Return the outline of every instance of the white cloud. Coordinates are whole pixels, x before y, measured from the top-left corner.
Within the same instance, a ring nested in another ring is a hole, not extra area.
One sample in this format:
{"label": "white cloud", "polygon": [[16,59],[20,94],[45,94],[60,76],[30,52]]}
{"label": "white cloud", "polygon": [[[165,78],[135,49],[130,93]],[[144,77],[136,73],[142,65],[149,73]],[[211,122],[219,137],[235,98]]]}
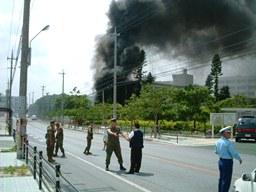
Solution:
{"label": "white cloud", "polygon": [[[28,70],[28,94],[33,91],[36,99],[42,95],[42,85],[45,85],[45,93],[56,94],[61,93],[62,78],[59,72],[65,71],[65,92],[68,93],[76,85],[82,93],[89,94],[93,85],[91,65],[94,54],[95,44],[95,37],[106,32],[108,19],[106,15],[111,0],[95,0],[91,1],[79,0],[31,0],[30,24],[30,39],[34,37],[45,25],[50,25],[49,30],[41,32],[32,42],[32,63]],[[9,15],[4,15],[0,17],[11,17],[11,8],[12,0],[4,3],[1,0],[0,7],[7,6],[9,11],[2,12]],[[19,78],[19,69],[17,69],[13,89],[13,94],[18,96]],[[0,32],[0,37],[7,39],[5,42],[7,45],[10,38],[9,31],[5,29],[5,33]],[[7,71],[6,74],[0,77],[2,82],[7,82]],[[23,4],[15,5],[15,9],[20,10]],[[7,56],[1,53],[1,63]],[[1,82],[1,88],[0,92],[4,92],[5,87]],[[7,65],[1,65],[1,72],[4,67],[6,72]],[[2,28],[3,18],[0,22]],[[9,54],[7,50],[5,54]],[[17,15],[15,18],[19,18]],[[11,46],[16,46],[12,44]]]}

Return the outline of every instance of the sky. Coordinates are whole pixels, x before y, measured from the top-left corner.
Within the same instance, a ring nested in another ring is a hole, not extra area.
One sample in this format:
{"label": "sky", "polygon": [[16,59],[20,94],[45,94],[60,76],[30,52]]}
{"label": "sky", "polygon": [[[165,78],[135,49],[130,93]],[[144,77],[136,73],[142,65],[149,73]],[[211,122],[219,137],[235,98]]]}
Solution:
{"label": "sky", "polygon": [[[185,57],[184,51],[191,50],[189,49],[191,42],[197,42],[193,45],[199,50],[199,53],[194,54],[196,58],[201,55],[205,50],[200,48],[201,46],[196,46],[199,42],[206,45],[210,44],[204,38],[214,34],[213,42],[221,40],[226,40],[226,37],[236,37],[235,33],[243,36],[244,29],[251,29],[253,26],[243,26],[243,20],[239,18],[246,18],[245,21],[253,21],[255,24],[255,12],[246,6],[242,9],[238,6],[232,6],[236,1],[225,1],[231,4],[229,8],[231,13],[235,14],[237,21],[234,25],[221,25],[223,20],[217,20],[213,24],[210,16],[205,18],[205,22],[197,22],[204,21],[201,16],[202,13],[208,15],[207,11],[200,12],[202,2],[205,7],[204,0],[193,4],[200,14],[193,14],[193,11],[187,13],[187,3],[183,3],[176,15],[164,14],[171,17],[165,20],[165,17],[157,17],[154,19],[164,19],[165,22],[159,21],[147,23],[148,20],[141,18],[145,6],[137,6],[141,3],[157,4],[160,2],[186,2],[177,0],[170,1],[166,0],[158,1],[137,1],[121,0],[128,4],[133,1],[125,10],[116,12],[113,8],[109,10],[110,0],[31,0],[30,25],[30,40],[43,28],[47,25],[51,25],[49,29],[40,33],[31,43],[32,47],[32,52],[31,65],[28,69],[28,76],[27,103],[30,104],[44,94],[60,94],[62,91],[62,76],[61,74],[64,70],[65,88],[65,93],[69,94],[75,86],[82,94],[92,95],[93,91],[95,67],[92,67],[96,52],[96,38],[99,44],[100,36],[104,35],[108,36],[107,29],[110,22],[113,26],[107,15],[107,12],[114,18],[120,22],[121,27],[123,23],[122,16],[114,13],[122,13],[128,21],[131,19],[140,21],[142,25],[136,25],[143,35],[139,38],[138,34],[125,33],[129,36],[133,36],[138,41],[133,43],[146,51],[146,66],[144,71],[151,72],[155,76],[157,81],[172,81],[172,73],[181,73],[183,68],[190,68],[188,73],[194,75],[194,83],[204,85],[207,76],[210,72],[210,64],[213,53],[212,51],[208,60],[202,63],[195,58]],[[1,44],[0,59],[0,93],[5,93],[9,77],[10,69],[10,61],[6,58],[11,56],[11,50],[14,49],[14,57],[16,54],[19,40],[21,33],[24,0],[0,0],[0,40]],[[249,42],[253,56],[233,57],[223,58],[223,76],[255,75],[256,71],[255,63],[255,28],[253,28],[254,32],[243,40],[236,39],[227,45],[232,49],[236,44],[239,48],[240,42]],[[19,60],[14,79],[12,93],[13,96],[18,96],[19,92],[19,88],[20,60]],[[225,10],[220,18],[225,17],[225,21],[229,24],[229,19],[233,19],[233,15],[228,17]],[[174,57],[173,50],[181,53],[178,57]],[[105,47],[109,57],[111,57],[112,51]],[[228,32],[219,35],[216,31],[222,32],[223,30]],[[161,47],[163,42],[166,42],[165,50]],[[253,2],[255,7],[255,1],[245,1],[241,0],[238,2]],[[222,1],[211,1],[216,3],[222,5]],[[182,29],[176,33],[172,29]],[[175,20],[178,19],[178,22],[166,22]],[[120,42],[124,42],[124,35]],[[104,69],[105,64],[99,66]],[[204,34],[202,39],[198,38]],[[176,43],[177,39],[182,41]],[[207,6],[211,10],[211,5]],[[153,7],[155,11],[158,7]],[[185,18],[180,21],[179,18]],[[184,28],[189,30],[185,32]],[[188,14],[192,13],[193,17]],[[150,27],[149,30],[145,27]]]}
{"label": "sky", "polygon": [[[32,54],[31,65],[28,69],[28,86],[27,90],[28,98],[28,103],[32,103],[32,94],[35,100],[42,96],[42,93],[59,94],[62,92],[62,75],[59,73],[65,72],[64,81],[65,93],[69,93],[76,86],[82,94],[91,94],[93,91],[93,72],[91,68],[93,59],[95,52],[95,39],[106,32],[108,22],[108,18],[106,14],[109,8],[110,0],[95,0],[91,1],[83,0],[31,0],[29,39],[31,40],[44,26],[50,25],[49,29],[40,33],[31,43],[32,49]],[[1,44],[0,59],[0,93],[5,93],[10,73],[10,60],[7,60],[7,57],[11,57],[11,51],[14,50],[14,58],[16,54],[22,26],[23,10],[24,0],[0,0],[0,40]],[[18,96],[19,90],[20,61],[19,59],[13,83],[12,96]],[[41,86],[45,86],[43,91]]]}

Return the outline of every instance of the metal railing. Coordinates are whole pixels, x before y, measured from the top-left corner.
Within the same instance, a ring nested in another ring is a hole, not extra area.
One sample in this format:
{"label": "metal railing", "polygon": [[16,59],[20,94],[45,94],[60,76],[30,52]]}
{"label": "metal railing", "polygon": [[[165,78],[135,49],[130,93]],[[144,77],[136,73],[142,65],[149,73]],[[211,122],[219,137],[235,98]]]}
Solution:
{"label": "metal railing", "polygon": [[38,186],[40,190],[51,192],[55,191],[58,192],[79,192],[79,190],[66,178],[61,174],[61,168],[60,164],[53,164],[48,162],[43,156],[43,151],[39,151],[37,150],[37,146],[31,146],[27,140],[24,141],[23,152],[23,157],[25,160],[26,164],[29,168],[33,174],[33,178],[38,182]]}

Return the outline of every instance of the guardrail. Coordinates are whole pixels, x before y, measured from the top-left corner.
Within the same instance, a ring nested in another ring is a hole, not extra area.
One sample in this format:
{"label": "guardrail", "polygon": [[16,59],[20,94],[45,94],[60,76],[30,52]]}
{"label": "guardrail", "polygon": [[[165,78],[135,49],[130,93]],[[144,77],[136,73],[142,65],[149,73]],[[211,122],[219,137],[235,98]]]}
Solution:
{"label": "guardrail", "polygon": [[39,189],[44,191],[53,192],[53,191],[60,192],[79,192],[79,190],[61,174],[61,168],[60,164],[52,164],[47,161],[48,160],[43,157],[43,151],[39,151],[37,150],[37,146],[32,146],[30,145],[28,140],[24,140],[23,153],[23,157],[25,160],[27,166],[28,166],[32,173],[35,180],[37,180]]}

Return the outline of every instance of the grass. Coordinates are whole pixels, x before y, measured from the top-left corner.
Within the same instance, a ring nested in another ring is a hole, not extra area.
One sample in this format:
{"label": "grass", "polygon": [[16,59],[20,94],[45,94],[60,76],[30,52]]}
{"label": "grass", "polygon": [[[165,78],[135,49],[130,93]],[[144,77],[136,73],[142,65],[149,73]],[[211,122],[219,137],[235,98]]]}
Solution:
{"label": "grass", "polygon": [[7,176],[23,176],[30,175],[30,172],[27,166],[26,165],[22,165],[20,166],[10,166],[2,168],[0,168],[0,175]]}
{"label": "grass", "polygon": [[1,149],[1,152],[16,152],[17,150],[17,146],[15,145],[11,148],[5,149]]}

